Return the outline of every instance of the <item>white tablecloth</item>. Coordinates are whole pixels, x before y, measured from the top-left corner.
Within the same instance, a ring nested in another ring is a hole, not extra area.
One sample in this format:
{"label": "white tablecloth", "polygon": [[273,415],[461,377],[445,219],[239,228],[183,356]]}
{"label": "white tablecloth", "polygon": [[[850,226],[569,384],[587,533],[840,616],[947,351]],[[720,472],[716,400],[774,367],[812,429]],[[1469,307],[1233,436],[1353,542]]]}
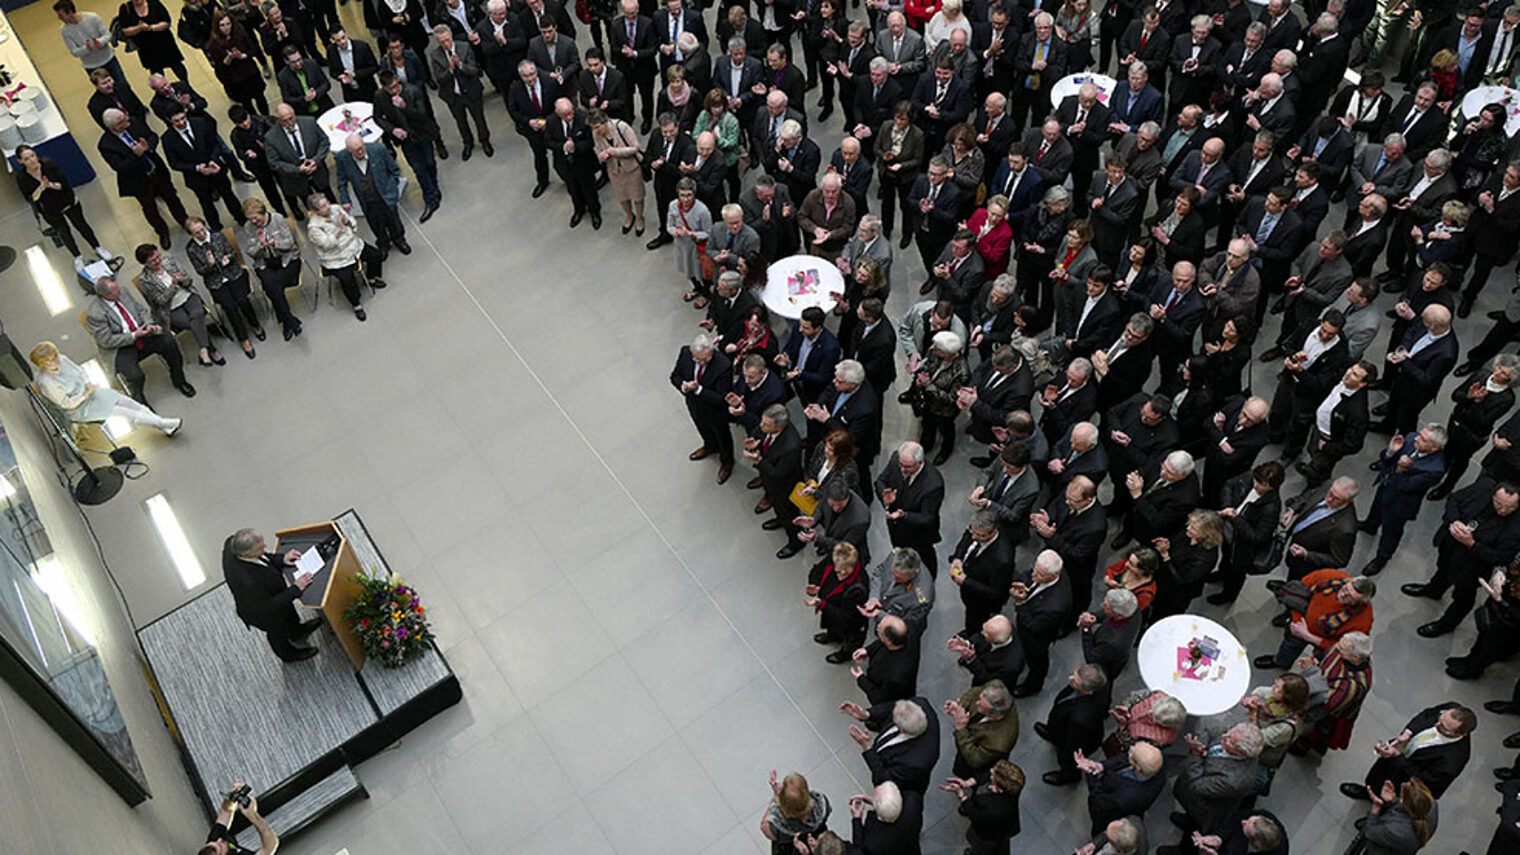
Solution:
{"label": "white tablecloth", "polygon": [[767,283],[762,299],[771,313],[790,319],[798,319],[805,308],[816,306],[827,312],[832,310],[836,302],[831,293],[842,293],[845,289],[843,276],[834,264],[826,259],[809,255],[795,255],[773,262],[767,269]]}
{"label": "white tablecloth", "polygon": [[1117,84],[1115,78],[1096,73],[1082,72],[1066,76],[1055,83],[1051,91],[1052,106],[1057,108],[1066,97],[1077,95],[1082,84],[1093,83],[1099,90],[1099,101],[1106,105]]}
{"label": "white tablecloth", "polygon": [[[1202,716],[1223,712],[1239,702],[1250,688],[1251,666],[1245,649],[1227,629],[1212,620],[1195,615],[1177,615],[1161,620],[1149,628],[1141,639],[1137,656],[1143,681],[1148,688],[1162,691],[1179,699],[1191,715]],[[1218,659],[1206,655],[1194,667],[1189,660],[1187,647],[1194,640],[1218,650]]]}
{"label": "white tablecloth", "polygon": [[328,135],[331,150],[335,153],[344,150],[348,135],[353,132],[358,132],[366,143],[375,143],[380,141],[383,134],[380,128],[372,119],[373,105],[366,102],[351,102],[338,105],[321,114],[317,120],[319,126]]}
{"label": "white tablecloth", "polygon": [[1465,120],[1475,119],[1483,107],[1491,103],[1500,102],[1505,106],[1507,118],[1506,133],[1513,136],[1520,128],[1520,96],[1520,90],[1499,86],[1479,86],[1467,92],[1461,101],[1461,113]]}

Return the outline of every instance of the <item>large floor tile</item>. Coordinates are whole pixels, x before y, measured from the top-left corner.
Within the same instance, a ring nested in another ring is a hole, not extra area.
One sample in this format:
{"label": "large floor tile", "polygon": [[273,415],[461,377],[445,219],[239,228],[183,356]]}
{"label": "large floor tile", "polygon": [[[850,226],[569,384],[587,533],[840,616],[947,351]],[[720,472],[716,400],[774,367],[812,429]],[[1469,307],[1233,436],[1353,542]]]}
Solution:
{"label": "large floor tile", "polygon": [[636,762],[675,731],[621,655],[614,655],[598,663],[590,671],[529,710],[529,715],[581,796],[588,794],[609,777]]}

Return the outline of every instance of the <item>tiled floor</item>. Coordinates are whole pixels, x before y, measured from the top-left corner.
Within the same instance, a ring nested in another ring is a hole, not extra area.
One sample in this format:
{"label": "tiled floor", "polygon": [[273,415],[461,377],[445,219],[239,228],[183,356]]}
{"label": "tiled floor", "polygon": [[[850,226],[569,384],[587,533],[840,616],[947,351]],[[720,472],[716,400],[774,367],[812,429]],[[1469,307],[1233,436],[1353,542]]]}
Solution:
{"label": "tiled floor", "polygon": [[[804,564],[773,559],[779,539],[760,531],[742,471],[724,488],[712,484],[715,465],[684,460],[696,437],[665,378],[676,349],[697,330],[669,256],[618,234],[615,212],[601,232],[565,230],[570,204],[560,187],[531,202],[528,156],[494,97],[486,109],[499,141],[496,158],[441,163],[445,206],[427,226],[407,223],[416,253],[389,263],[390,289],[371,301],[368,324],[323,303],[295,343],[265,342],[251,364],[230,349],[226,368],[188,370],[201,394],[184,401],[155,373],[148,389],[165,412],[186,417],[185,432],[171,442],[142,434],[131,441],[153,472],[89,515],[109,554],[147,557],[113,562],[139,624],[187,599],[152,534],[140,501],[166,490],[214,582],[221,539],[244,524],[270,531],[356,507],[387,556],[425,596],[444,649],[465,687],[465,701],[358,769],[372,795],[281,846],[292,855],[419,853],[706,853],[736,855],[766,850],[758,829],[769,769],[802,771],[835,802],[836,829],[846,827],[846,800],[868,777],[836,704],[857,695],[844,669],[823,663],[802,598]],[[1441,660],[1471,641],[1472,624],[1435,643],[1412,634],[1435,608],[1398,595],[1396,584],[1425,576],[1436,508],[1430,508],[1379,582],[1375,686],[1352,747],[1316,765],[1290,759],[1267,806],[1286,819],[1296,853],[1335,855],[1345,848],[1356,808],[1333,791],[1368,765],[1372,746],[1422,706],[1453,698],[1472,704],[1508,693],[1514,669],[1499,667],[1481,684],[1456,684],[1441,675]],[[1087,820],[1081,789],[1052,790],[1037,780],[1054,760],[1028,727],[1043,716],[1052,692],[1020,703],[1026,736],[1013,755],[1029,774],[1019,851],[1065,853],[1083,841]],[[1442,803],[1442,824],[1431,851],[1482,850],[1494,824],[1490,769],[1511,759],[1498,742],[1520,723],[1483,714],[1473,764]],[[19,266],[0,293],[6,329],[23,342],[50,337],[77,360],[93,351],[69,313],[50,320]],[[46,3],[13,14],[78,129],[84,129],[82,79],[58,51]],[[114,198],[109,174],[80,193],[107,245],[121,253],[149,234],[134,206]],[[1258,579],[1224,619],[1256,653],[1275,645],[1268,598]],[[933,792],[926,807],[925,853],[956,853],[963,828],[949,794]],[[921,691],[936,702],[959,694],[965,679],[931,641],[920,676]],[[967,522],[971,471],[960,454],[947,468],[946,539]],[[25,246],[38,238],[8,182],[0,241]],[[945,638],[960,624],[958,598],[947,579],[927,637]],[[904,312],[916,283],[916,253],[906,253],[890,312]],[[1149,818],[1154,843],[1171,840],[1165,798]],[[889,446],[913,430],[895,409],[884,432]],[[1057,648],[1056,672],[1075,665],[1078,645],[1070,639]],[[204,62],[195,63],[192,81],[221,102]],[[1460,322],[1459,336],[1474,341],[1480,322]],[[421,208],[414,190],[402,206],[410,217]],[[1344,470],[1365,477],[1366,453]],[[1257,389],[1271,388],[1271,375],[1256,368]],[[1352,566],[1371,555],[1364,537]]]}

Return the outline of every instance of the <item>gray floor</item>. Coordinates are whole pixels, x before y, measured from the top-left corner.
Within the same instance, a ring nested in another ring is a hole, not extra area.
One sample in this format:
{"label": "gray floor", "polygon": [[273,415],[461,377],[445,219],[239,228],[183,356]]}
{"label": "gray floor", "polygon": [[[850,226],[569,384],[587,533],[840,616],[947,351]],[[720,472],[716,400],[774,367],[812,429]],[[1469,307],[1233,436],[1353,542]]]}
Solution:
{"label": "gray floor", "polygon": [[[685,461],[697,439],[665,378],[677,347],[697,331],[668,251],[647,253],[610,212],[602,231],[564,229],[570,203],[560,186],[533,202],[527,153],[494,98],[488,108],[498,155],[461,163],[456,155],[442,165],[444,208],[426,227],[407,222],[415,254],[394,257],[365,325],[323,302],[295,343],[265,342],[251,364],[229,347],[226,368],[188,370],[201,394],[185,401],[153,371],[148,391],[162,411],[187,418],[175,440],[137,434],[130,440],[153,472],[89,515],[109,554],[144,558],[112,561],[139,626],[198,593],[184,591],[151,532],[141,500],[165,490],[214,582],[221,539],[244,524],[271,531],[357,508],[386,556],[422,592],[466,700],[357,770],[372,794],[281,847],[294,855],[417,853],[758,853],[768,771],[800,771],[832,798],[841,829],[848,799],[868,777],[836,704],[857,694],[843,668],[824,664],[802,596],[804,564],[773,559],[781,539],[760,531],[743,469],[723,488],[712,484],[715,464]],[[1376,630],[1376,682],[1351,748],[1315,765],[1290,759],[1267,806],[1287,821],[1297,853],[1333,855],[1345,848],[1356,808],[1333,790],[1371,763],[1371,743],[1392,734],[1418,708],[1452,698],[1471,704],[1509,692],[1514,669],[1499,666],[1480,684],[1457,684],[1441,675],[1441,658],[1466,649],[1473,626],[1435,643],[1413,636],[1436,608],[1398,595],[1396,586],[1429,573],[1433,506],[1383,576]],[[1081,843],[1087,823],[1081,788],[1051,789],[1036,779],[1055,762],[1028,726],[1043,717],[1053,690],[1019,704],[1026,735],[1014,754],[1032,781],[1024,796],[1022,852],[1065,853]],[[1473,763],[1445,800],[1434,851],[1482,850],[1494,824],[1490,768],[1510,761],[1498,742],[1520,722],[1482,714]],[[51,337],[76,360],[93,351],[70,313],[49,319],[21,266],[0,292],[6,328],[21,341]],[[123,253],[150,234],[135,207],[114,198],[109,173],[80,194],[109,248]],[[51,52],[56,25],[42,3],[11,16],[30,44],[50,52],[43,70],[65,104],[83,104],[83,83],[67,56]],[[1222,619],[1256,653],[1275,645],[1268,598],[1258,579]],[[932,793],[926,811],[925,852],[957,852],[963,828],[948,793]],[[920,676],[921,691],[936,702],[958,694],[966,681],[932,642]],[[947,468],[946,538],[966,524],[971,473],[962,453]],[[0,241],[27,246],[38,236],[7,181]],[[946,638],[961,622],[953,586],[945,579],[928,638]],[[917,254],[907,253],[889,310],[899,316],[916,290]],[[888,445],[916,429],[897,411],[887,419]],[[1150,817],[1153,838],[1171,840],[1164,801]],[[1468,344],[1481,334],[1483,304],[1457,331]],[[1056,671],[1076,664],[1076,642],[1058,647]],[[205,64],[194,64],[193,82],[218,97]],[[421,209],[414,188],[402,206],[411,218]],[[1370,558],[1371,540],[1362,538],[1353,567]],[[1365,477],[1366,453],[1344,470]],[[72,125],[85,129],[89,119],[70,107]],[[1257,388],[1270,388],[1270,374],[1256,369]]]}

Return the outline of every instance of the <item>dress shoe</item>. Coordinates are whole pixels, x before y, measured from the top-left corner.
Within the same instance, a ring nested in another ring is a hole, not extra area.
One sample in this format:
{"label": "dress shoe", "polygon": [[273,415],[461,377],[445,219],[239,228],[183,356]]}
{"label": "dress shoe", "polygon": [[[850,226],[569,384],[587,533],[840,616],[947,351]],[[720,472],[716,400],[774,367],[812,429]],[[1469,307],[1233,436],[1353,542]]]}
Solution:
{"label": "dress shoe", "polygon": [[1036,695],[1041,691],[1041,687],[1037,686],[1031,685],[1026,682],[1020,684],[1013,689],[1012,694],[1015,698],[1024,698]]}
{"label": "dress shoe", "polygon": [[248,349],[243,351],[246,357],[250,360],[256,358],[256,349],[252,347]]}
{"label": "dress shoe", "polygon": [[771,531],[778,530],[782,528],[784,524],[779,520],[773,518],[762,522],[762,530]]}
{"label": "dress shoe", "polygon": [[287,342],[291,340],[295,337],[295,332],[293,327],[286,327],[282,329],[282,334],[283,340]]}
{"label": "dress shoe", "polygon": [[1486,317],[1496,321],[1505,319],[1505,312],[1502,310],[1495,310],[1486,313]]}
{"label": "dress shoe", "polygon": [[1067,786],[1076,783],[1081,780],[1081,773],[1075,770],[1071,771],[1057,770],[1044,773],[1042,776],[1042,780],[1045,784],[1053,786]]}
{"label": "dress shoe", "polygon": [[600,214],[595,212],[590,215],[592,226],[594,230],[599,230],[602,225],[602,218]]}
{"label": "dress shoe", "polygon": [[1286,583],[1284,580],[1271,580],[1265,583],[1266,589],[1271,593],[1275,594],[1284,588]]}
{"label": "dress shoe", "polygon": [[673,237],[667,234],[660,234],[649,241],[646,245],[646,249],[652,251],[660,248],[673,242]]}
{"label": "dress shoe", "polygon": [[419,223],[426,223],[438,209],[438,205],[436,204],[426,206],[419,218]]}
{"label": "dress shoe", "polygon": [[1374,576],[1381,572],[1387,564],[1385,559],[1375,557],[1364,566],[1361,571],[1361,575],[1366,576]]}
{"label": "dress shoe", "polygon": [[761,498],[754,507],[754,513],[758,515],[765,513],[771,510],[773,506],[768,498]]}
{"label": "dress shoe", "polygon": [[1516,733],[1508,736],[1503,740],[1503,747],[1510,749],[1520,749],[1520,733]]}
{"label": "dress shoe", "polygon": [[1445,673],[1453,679],[1466,681],[1479,679],[1483,673],[1483,669],[1474,666],[1464,660],[1456,664],[1448,665],[1445,669]]}
{"label": "dress shoe", "polygon": [[841,664],[848,662],[852,659],[852,652],[841,649],[828,654],[825,658],[828,663],[833,664]]}
{"label": "dress shoe", "polygon": [[640,134],[646,136],[650,133],[652,126],[652,119],[646,116],[646,117],[641,126]]}
{"label": "dress shoe", "polygon": [[160,236],[159,244],[162,250],[167,251],[172,248],[172,241],[169,235],[165,234]]}
{"label": "dress shoe", "polygon": [[720,485],[726,483],[732,475],[733,467],[733,463],[725,463],[720,465],[715,482]]}
{"label": "dress shoe", "polygon": [[184,382],[175,384],[176,389],[186,398],[193,398],[196,394],[196,389],[188,382]]}
{"label": "dress shoe", "polygon": [[1427,493],[1425,498],[1429,501],[1441,501],[1448,497],[1452,491],[1452,487],[1446,483],[1442,483]]}
{"label": "dress shoe", "polygon": [[1520,708],[1511,702],[1503,700],[1492,700],[1484,703],[1484,709],[1495,714],[1508,714],[1513,715],[1520,714]]}
{"label": "dress shoe", "polygon": [[1456,313],[1458,318],[1464,319],[1470,316],[1474,303],[1473,299],[1463,298],[1459,304]]}
{"label": "dress shoe", "polygon": [[548,187],[548,183],[540,183],[535,186],[531,193],[531,197],[535,199],[541,197]]}
{"label": "dress shoe", "polygon": [[357,320],[363,322],[367,320],[367,314],[362,307],[354,307],[354,314]]}
{"label": "dress shoe", "polygon": [[1286,628],[1291,621],[1291,614],[1284,612],[1273,617],[1271,621],[1272,626],[1279,628]]}
{"label": "dress shoe", "polygon": [[1041,738],[1047,741],[1054,742],[1053,736],[1047,724],[1043,722],[1036,722],[1033,726],[1034,732]]}
{"label": "dress shoe", "polygon": [[[1494,790],[1501,793],[1505,792],[1507,786],[1509,786],[1508,782],[1504,782],[1496,781],[1493,785]],[[1465,852],[1461,855],[1468,855]],[[1515,746],[1520,748],[1520,745]]]}
{"label": "dress shoe", "polygon": [[712,452],[704,446],[695,450],[689,454],[688,459],[692,461],[698,461],[704,459]]}
{"label": "dress shoe", "polygon": [[1400,587],[1401,593],[1413,597],[1420,597],[1434,599],[1439,599],[1439,595],[1435,593],[1425,583],[1406,583]]}
{"label": "dress shoe", "polygon": [[490,142],[482,140],[481,145],[482,152],[489,158],[494,156],[494,148]]}
{"label": "dress shoe", "polygon": [[822,631],[817,633],[813,637],[813,641],[821,645],[828,645],[836,643],[838,641],[830,631]]}
{"label": "dress shoe", "polygon": [[971,466],[978,468],[984,468],[990,465],[992,461],[992,456],[977,456],[969,459],[968,462]]}
{"label": "dress shoe", "polygon": [[763,482],[761,476],[755,476],[746,483],[746,489],[758,489],[763,486]]}
{"label": "dress shoe", "polygon": [[573,213],[569,220],[569,228],[576,228],[580,223],[582,221],[583,215],[577,212],[578,213]]}
{"label": "dress shoe", "polygon": [[372,278],[368,280],[371,289],[380,290],[387,288],[387,284],[383,279],[377,278]]}
{"label": "dress shoe", "polygon": [[308,647],[304,648],[297,648],[297,652],[287,658],[283,658],[283,662],[290,663],[303,661],[311,658],[317,655],[318,651],[316,648]]}
{"label": "dress shoe", "polygon": [[1169,814],[1169,820],[1173,825],[1186,830],[1197,826],[1185,813],[1178,811],[1174,811]]}
{"label": "dress shoe", "polygon": [[[899,248],[905,250],[910,246],[912,239],[911,231],[906,231],[899,243]],[[167,245],[164,249],[168,249]]]}
{"label": "dress shoe", "polygon": [[1353,824],[1355,829],[1359,831],[1363,830],[1367,821],[1367,817],[1364,816],[1357,819]]}
{"label": "dress shoe", "polygon": [[1339,785],[1339,790],[1342,795],[1355,800],[1370,801],[1371,798],[1367,791],[1366,786],[1360,783],[1345,782]]}
{"label": "dress shoe", "polygon": [[1477,363],[1472,361],[1467,361],[1453,369],[1454,376],[1465,377],[1477,372],[1481,366]]}
{"label": "dress shoe", "polygon": [[606,187],[610,182],[610,180],[604,169],[600,175],[595,188],[598,191]]}
{"label": "dress shoe", "polygon": [[1385,416],[1389,413],[1390,405],[1386,402],[1371,409],[1371,415],[1379,417]]}
{"label": "dress shoe", "polygon": [[1265,670],[1280,670],[1276,663],[1275,655],[1270,654],[1262,654],[1251,660],[1254,667]]}
{"label": "dress shoe", "polygon": [[389,259],[389,246],[385,247],[379,247],[378,249],[380,260],[383,263]]}
{"label": "dress shoe", "polygon": [[461,160],[465,162],[469,161],[473,153],[474,149],[473,144],[467,144],[463,146],[461,154]]}
{"label": "dress shoe", "polygon": [[803,549],[803,544],[798,543],[790,544],[783,547],[776,553],[776,557],[781,560],[789,559],[799,553]]}
{"label": "dress shoe", "polygon": [[404,255],[409,255],[412,253],[412,249],[407,241],[401,240],[395,244],[397,251]]}
{"label": "dress shoe", "polygon": [[818,122],[825,122],[834,112],[832,105],[828,105],[820,113],[818,117]]}
{"label": "dress shoe", "polygon": [[321,626],[321,620],[311,620],[313,621],[304,622],[301,627],[291,634],[292,640],[301,640],[308,637]]}
{"label": "dress shoe", "polygon": [[1260,354],[1259,361],[1266,363],[1283,358],[1285,354],[1281,348],[1274,347]]}
{"label": "dress shoe", "polygon": [[1236,599],[1235,595],[1220,592],[1207,597],[1205,602],[1212,605],[1223,606],[1232,604]]}
{"label": "dress shoe", "polygon": [[440,139],[440,140],[435,141],[435,155],[438,160],[448,160],[449,154],[446,144]]}
{"label": "dress shoe", "polygon": [[1449,633],[1453,630],[1444,625],[1439,621],[1434,621],[1417,627],[1417,634],[1422,637],[1427,638],[1435,638]]}
{"label": "dress shoe", "polygon": [[941,451],[935,455],[932,462],[936,467],[943,466],[949,459],[952,452],[948,449]]}

